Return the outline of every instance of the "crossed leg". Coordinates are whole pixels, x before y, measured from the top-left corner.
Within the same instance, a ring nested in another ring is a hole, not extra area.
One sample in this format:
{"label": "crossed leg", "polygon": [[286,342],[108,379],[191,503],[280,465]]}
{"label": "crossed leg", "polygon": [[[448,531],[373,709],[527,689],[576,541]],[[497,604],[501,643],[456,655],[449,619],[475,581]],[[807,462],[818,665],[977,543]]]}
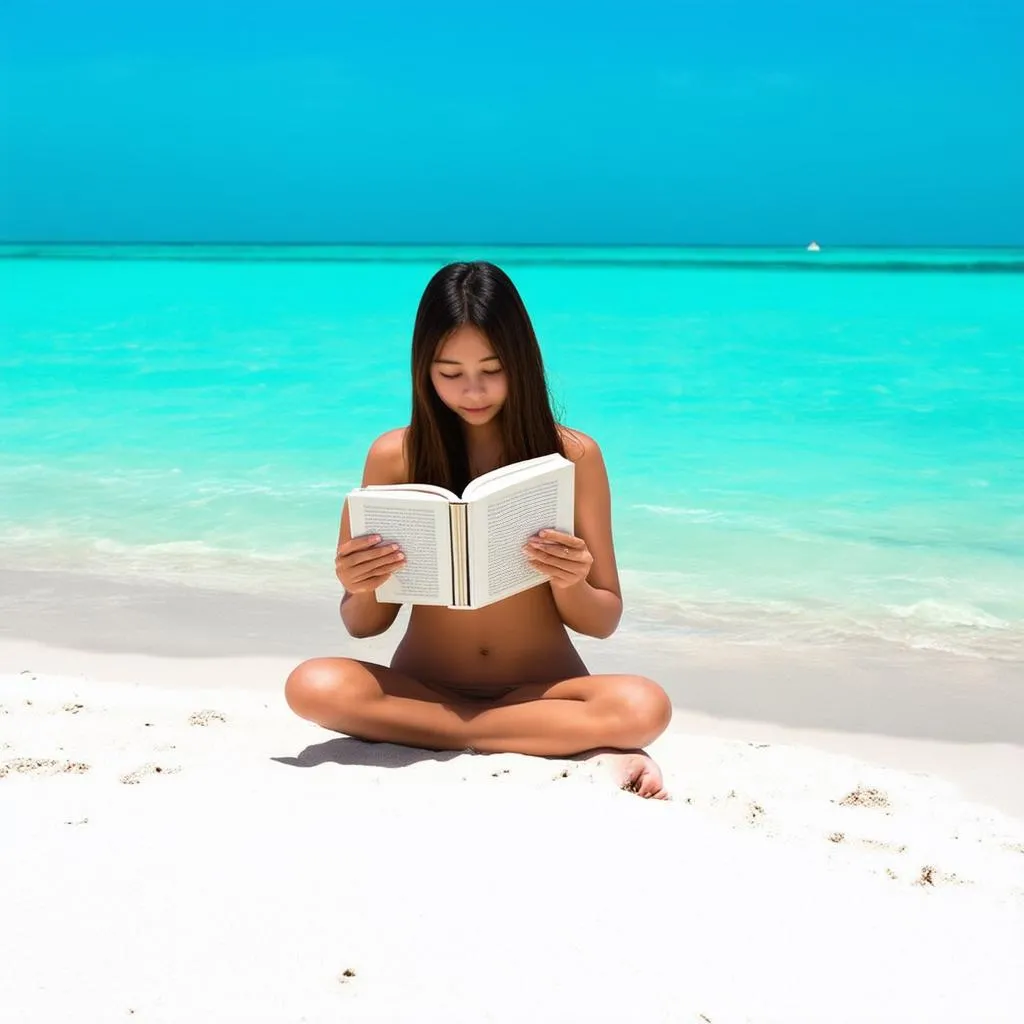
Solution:
{"label": "crossed leg", "polygon": [[671,703],[659,685],[643,677],[622,675],[581,676],[549,684],[522,684],[494,700],[460,699],[456,690],[436,689],[393,669],[348,658],[322,658],[303,662],[289,676],[284,690],[289,706],[300,716],[329,729],[357,737],[431,749],[512,752],[542,756],[576,756],[588,752],[601,754],[620,777],[619,783],[646,796],[664,796],[659,769],[641,749],[664,731],[671,717]]}

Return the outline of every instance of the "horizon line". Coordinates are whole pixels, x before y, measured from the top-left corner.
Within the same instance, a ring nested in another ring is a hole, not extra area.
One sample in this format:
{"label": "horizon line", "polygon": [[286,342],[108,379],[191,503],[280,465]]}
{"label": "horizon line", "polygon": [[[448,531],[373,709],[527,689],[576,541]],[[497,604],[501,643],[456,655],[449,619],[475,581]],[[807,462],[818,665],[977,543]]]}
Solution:
{"label": "horizon line", "polygon": [[[666,249],[805,249],[812,242],[732,243],[654,242],[537,242],[407,241],[403,242],[387,241],[184,241],[100,240],[88,239],[69,241],[45,240],[0,240],[0,246],[137,246],[194,247],[302,247],[397,248],[466,247],[589,249],[599,248]],[[1009,249],[1024,248],[1024,239],[1019,243],[836,243],[826,245],[820,241],[821,251],[841,249]]]}

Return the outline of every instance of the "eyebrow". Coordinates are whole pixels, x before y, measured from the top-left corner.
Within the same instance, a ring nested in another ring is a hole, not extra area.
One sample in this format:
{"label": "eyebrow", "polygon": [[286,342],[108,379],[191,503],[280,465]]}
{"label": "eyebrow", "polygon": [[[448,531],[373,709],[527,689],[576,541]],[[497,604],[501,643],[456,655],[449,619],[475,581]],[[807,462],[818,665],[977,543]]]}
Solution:
{"label": "eyebrow", "polygon": [[[438,358],[432,361],[435,363],[447,364],[454,365],[462,365],[460,361],[449,359]],[[478,362],[483,362],[491,360],[497,360],[500,358],[496,355],[491,355],[483,358]]]}

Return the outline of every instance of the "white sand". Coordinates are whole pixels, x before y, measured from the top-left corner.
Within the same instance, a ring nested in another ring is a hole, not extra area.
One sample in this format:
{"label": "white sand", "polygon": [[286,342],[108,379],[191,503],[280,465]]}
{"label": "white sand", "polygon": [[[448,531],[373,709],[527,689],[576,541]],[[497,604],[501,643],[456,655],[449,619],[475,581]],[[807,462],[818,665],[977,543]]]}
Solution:
{"label": "white sand", "polygon": [[[500,756],[434,754],[333,736],[291,717],[266,672],[248,688],[236,681],[261,675],[253,662],[224,659],[216,669],[223,686],[182,682],[182,662],[121,658],[117,681],[30,672],[0,676],[0,1019],[11,1024],[142,1022],[662,1022],[1017,1022],[1024,996],[1024,822],[967,801],[952,784],[810,749],[673,731],[655,746],[676,799],[669,803],[644,801],[611,788],[599,770],[574,762]],[[76,659],[86,677],[96,655]],[[156,665],[173,685],[158,685]]]}

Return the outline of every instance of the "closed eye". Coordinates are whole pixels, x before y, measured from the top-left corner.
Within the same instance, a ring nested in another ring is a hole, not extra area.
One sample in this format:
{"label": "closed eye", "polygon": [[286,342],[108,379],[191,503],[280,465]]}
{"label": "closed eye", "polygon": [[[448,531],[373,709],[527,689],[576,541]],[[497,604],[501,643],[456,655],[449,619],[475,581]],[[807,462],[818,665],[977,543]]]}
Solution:
{"label": "closed eye", "polygon": [[[445,379],[452,380],[458,379],[463,375],[459,372],[452,374],[441,372],[439,370],[439,376]],[[497,375],[503,373],[503,368],[498,368],[496,369],[480,371],[483,375],[490,376]]]}

